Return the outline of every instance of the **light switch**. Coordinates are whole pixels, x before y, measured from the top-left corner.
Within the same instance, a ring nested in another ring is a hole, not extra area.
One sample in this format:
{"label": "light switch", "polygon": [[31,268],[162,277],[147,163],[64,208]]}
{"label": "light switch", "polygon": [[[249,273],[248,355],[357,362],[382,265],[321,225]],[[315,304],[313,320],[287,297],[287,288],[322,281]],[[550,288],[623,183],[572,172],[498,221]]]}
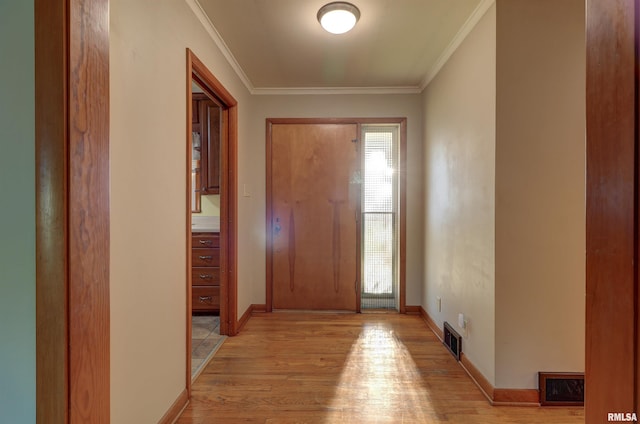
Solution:
{"label": "light switch", "polygon": [[464,329],[466,328],[466,320],[464,314],[460,313],[458,316],[458,324],[459,328]]}
{"label": "light switch", "polygon": [[248,184],[243,184],[243,196],[245,197],[249,197],[251,196],[250,191]]}

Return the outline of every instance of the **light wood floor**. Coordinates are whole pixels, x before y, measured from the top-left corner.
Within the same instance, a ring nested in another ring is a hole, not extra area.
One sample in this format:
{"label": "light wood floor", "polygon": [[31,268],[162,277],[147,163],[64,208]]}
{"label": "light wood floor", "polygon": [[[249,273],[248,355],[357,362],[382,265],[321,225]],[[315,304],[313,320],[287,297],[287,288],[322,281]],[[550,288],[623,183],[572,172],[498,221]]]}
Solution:
{"label": "light wood floor", "polygon": [[512,424],[559,423],[564,424],[585,423],[582,408],[492,407],[460,366],[419,317],[394,314],[330,314],[272,313],[252,317],[239,336],[228,338],[192,387],[192,401],[177,422],[181,424],[192,423],[407,423]]}

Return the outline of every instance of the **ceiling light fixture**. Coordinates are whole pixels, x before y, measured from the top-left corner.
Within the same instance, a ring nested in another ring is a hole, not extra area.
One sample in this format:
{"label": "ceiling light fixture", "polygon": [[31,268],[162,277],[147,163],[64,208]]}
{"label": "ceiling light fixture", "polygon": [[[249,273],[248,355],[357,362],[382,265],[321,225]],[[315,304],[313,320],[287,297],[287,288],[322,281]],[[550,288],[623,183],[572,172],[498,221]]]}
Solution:
{"label": "ceiling light fixture", "polygon": [[358,8],[351,3],[343,2],[333,2],[325,5],[318,10],[317,18],[322,27],[327,31],[333,34],[340,34],[348,32],[354,27],[360,16],[360,12]]}

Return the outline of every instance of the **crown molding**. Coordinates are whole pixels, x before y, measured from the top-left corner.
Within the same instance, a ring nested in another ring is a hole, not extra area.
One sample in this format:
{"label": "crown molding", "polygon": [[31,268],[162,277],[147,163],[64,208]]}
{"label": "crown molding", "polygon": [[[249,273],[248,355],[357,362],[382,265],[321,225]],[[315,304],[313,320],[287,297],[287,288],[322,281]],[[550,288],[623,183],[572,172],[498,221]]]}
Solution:
{"label": "crown molding", "polygon": [[192,10],[207,32],[213,40],[225,58],[250,93],[252,94],[255,89],[253,85],[233,55],[228,47],[207,15],[197,0],[184,0]]}
{"label": "crown molding", "polygon": [[432,67],[428,71],[420,87],[420,91],[423,91],[435,77],[450,58],[467,36],[474,28],[487,11],[495,2],[495,0],[482,0],[463,25]]}
{"label": "crown molding", "polygon": [[422,90],[417,86],[409,87],[285,87],[263,88],[254,88],[252,94],[259,95],[343,95],[366,94],[419,94]]}
{"label": "crown molding", "polygon": [[421,93],[442,68],[451,56],[477,24],[489,8],[494,4],[496,0],[482,0],[457,33],[454,38],[440,56],[434,65],[430,68],[422,82],[419,86],[392,87],[288,87],[258,88],[254,86],[238,62],[197,0],[185,0],[232,68],[250,93],[254,95],[342,95],[365,94],[417,94]]}

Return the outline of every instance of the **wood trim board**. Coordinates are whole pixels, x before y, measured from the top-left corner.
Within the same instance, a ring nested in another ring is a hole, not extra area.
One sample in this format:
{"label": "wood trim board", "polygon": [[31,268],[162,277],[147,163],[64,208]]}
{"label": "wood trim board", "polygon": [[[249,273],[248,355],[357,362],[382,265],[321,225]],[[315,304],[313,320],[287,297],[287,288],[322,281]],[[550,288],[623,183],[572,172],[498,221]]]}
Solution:
{"label": "wood trim board", "polygon": [[[356,307],[355,309],[356,313],[362,313],[362,248],[361,242],[357,242],[356,263],[356,278],[355,289]],[[356,211],[357,218],[356,221],[356,240],[362,240],[362,229],[363,225],[362,220],[362,193],[359,191],[357,200]],[[358,167],[360,174],[364,168],[364,158],[362,152],[363,145],[362,140],[362,124],[358,123],[356,126],[356,132],[358,140],[358,152],[359,156]]]}
{"label": "wood trim board", "polygon": [[69,23],[78,27],[69,31],[69,95],[68,99],[69,175],[68,185],[69,193],[69,314],[70,422],[108,423],[110,419],[110,310],[109,306],[110,232],[110,212],[109,208],[110,188],[109,133],[109,0],[70,0]]}
{"label": "wood trim board", "polygon": [[237,319],[237,297],[238,231],[238,193],[237,189],[238,185],[238,112],[237,103],[229,106],[229,144],[225,153],[227,160],[226,167],[221,168],[222,182],[227,195],[228,201],[223,205],[226,209],[227,230],[228,236],[225,246],[228,253],[224,258],[228,268],[227,287],[227,292],[226,294],[228,310],[227,315],[227,320],[231,324],[227,335],[234,336],[239,332],[235,326]]}
{"label": "wood trim board", "polygon": [[601,422],[609,412],[637,412],[640,387],[638,331],[638,313],[639,309],[638,286],[639,182],[640,151],[638,139],[639,128],[638,35],[640,28],[639,12],[640,4],[637,0],[610,0],[606,1],[586,0],[586,226],[586,304],[585,419],[587,423]]}
{"label": "wood trim board", "polygon": [[251,304],[243,314],[238,321],[236,325],[237,333],[239,333],[244,327],[251,317],[257,313],[265,313],[267,308],[265,304]]}
{"label": "wood trim board", "polygon": [[34,5],[36,80],[36,239],[36,422],[82,423],[108,423],[110,419],[109,206],[109,0],[36,1]]}
{"label": "wood trim board", "polygon": [[265,131],[266,138],[265,157],[266,162],[265,165],[266,174],[265,178],[265,198],[266,202],[265,215],[265,243],[266,241],[265,258],[266,286],[265,292],[266,312],[273,312],[273,273],[272,248],[274,239],[273,234],[273,213],[271,205],[272,191],[272,175],[273,169],[272,165],[273,157],[271,139],[272,141],[272,119],[267,119],[265,123],[266,126]]}
{"label": "wood trim board", "polygon": [[266,305],[264,304],[252,304],[252,315],[263,313],[266,313]]}
{"label": "wood trim board", "polygon": [[157,424],[170,424],[174,423],[181,414],[184,409],[185,409],[189,402],[189,396],[187,391],[185,388],[171,406],[163,416]]}
{"label": "wood trim board", "polygon": [[48,421],[59,423],[68,423],[69,374],[68,351],[68,300],[67,296],[68,276],[68,229],[67,164],[68,150],[67,119],[68,75],[66,66],[67,22],[66,1],[35,0],[35,86],[36,238],[36,422],[41,423]]}
{"label": "wood trim board", "polygon": [[407,225],[406,220],[406,214],[407,196],[406,192],[407,182],[407,127],[407,123],[406,119],[402,119],[399,123],[400,124],[399,139],[399,160],[398,164],[399,168],[400,186],[400,212],[399,237],[399,313],[406,313],[406,229]]}
{"label": "wood trim board", "polygon": [[437,323],[433,320],[422,306],[418,306],[420,315],[426,323],[427,325],[442,342],[444,339],[444,333],[442,329],[438,327]]}
{"label": "wood trim board", "polygon": [[421,310],[420,312],[421,306],[415,305],[406,305],[405,309],[405,313],[408,314],[422,315],[421,314]]}
{"label": "wood trim board", "polygon": [[238,332],[242,330],[251,316],[253,311],[253,305],[250,305],[239,319],[237,323],[236,324],[236,328]]}
{"label": "wood trim board", "polygon": [[467,373],[485,396],[489,401],[489,402],[493,403],[494,399],[495,390],[493,386],[486,378],[468,358],[462,351],[461,354],[460,364]]}
{"label": "wood trim board", "polygon": [[519,406],[517,405],[528,406],[539,406],[539,391],[535,389],[494,389],[494,394],[492,404],[497,406],[502,405]]}
{"label": "wood trim board", "polygon": [[187,60],[185,77],[186,79],[186,124],[185,145],[185,153],[187,174],[186,178],[187,184],[185,201],[188,206],[186,217],[185,237],[187,241],[185,245],[186,253],[186,267],[185,271],[186,279],[186,345],[185,349],[186,355],[186,385],[185,390],[187,394],[187,399],[190,399],[191,394],[192,342],[192,271],[191,267],[192,261],[192,226],[191,195],[193,189],[191,185],[192,151],[190,144],[193,129],[192,120],[193,113],[192,90],[192,62],[189,51],[187,51]]}

